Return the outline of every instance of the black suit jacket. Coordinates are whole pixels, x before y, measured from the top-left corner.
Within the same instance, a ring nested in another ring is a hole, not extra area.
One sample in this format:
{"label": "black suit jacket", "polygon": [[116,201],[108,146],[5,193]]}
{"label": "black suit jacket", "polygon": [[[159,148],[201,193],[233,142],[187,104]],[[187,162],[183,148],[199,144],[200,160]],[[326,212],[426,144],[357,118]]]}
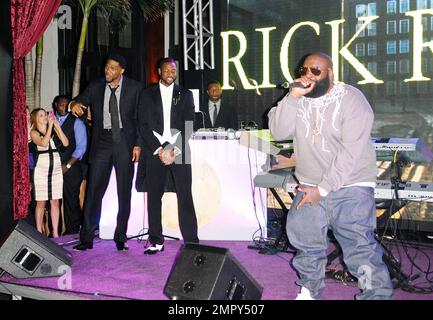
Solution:
{"label": "black suit jacket", "polygon": [[[222,127],[226,129],[232,128],[236,130],[239,128],[238,123],[238,117],[237,113],[236,108],[230,105],[226,104],[221,100],[220,110],[219,111],[215,125],[212,125],[211,119],[209,114],[209,110],[208,101],[202,106],[200,110],[204,113],[205,117],[205,122],[206,128],[215,128]],[[196,127],[200,128],[204,126],[197,120]]]}
{"label": "black suit jacket", "polygon": [[[151,156],[158,147],[164,147],[169,143],[165,142],[161,143],[155,136],[153,130],[162,136],[164,128],[163,107],[159,84],[155,84],[142,91],[140,95],[138,117],[139,131],[144,143],[144,147]],[[175,129],[181,132],[177,139],[175,144],[182,152],[182,163],[186,163],[190,164],[190,150],[188,141],[193,132],[194,110],[194,105],[192,92],[178,85],[174,85],[172,98],[171,115],[171,130]]]}
{"label": "black suit jacket", "polygon": [[[142,145],[137,126],[137,111],[139,95],[142,88],[140,83],[127,77],[123,76],[121,94],[119,103],[120,107],[120,115],[126,142],[131,151],[134,146],[140,146]],[[100,135],[103,128],[103,110],[106,82],[104,78],[99,78],[98,80],[92,81],[82,93],[73,100],[91,106],[92,118],[92,130],[89,157],[89,163],[94,159],[97,148]]]}

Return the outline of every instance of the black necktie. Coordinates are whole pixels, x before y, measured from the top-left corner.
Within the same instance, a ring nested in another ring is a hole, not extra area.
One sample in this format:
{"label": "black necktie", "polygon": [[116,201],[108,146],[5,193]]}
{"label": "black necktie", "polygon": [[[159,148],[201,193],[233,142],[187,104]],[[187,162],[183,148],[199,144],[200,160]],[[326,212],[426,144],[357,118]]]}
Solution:
{"label": "black necktie", "polygon": [[217,116],[217,106],[218,105],[214,104],[213,120],[213,125],[214,127],[216,122]]}
{"label": "black necktie", "polygon": [[109,103],[109,110],[111,118],[111,122],[112,136],[114,142],[117,143],[120,141],[120,130],[118,106],[117,99],[115,93],[118,87],[109,87],[111,91],[111,93]]}

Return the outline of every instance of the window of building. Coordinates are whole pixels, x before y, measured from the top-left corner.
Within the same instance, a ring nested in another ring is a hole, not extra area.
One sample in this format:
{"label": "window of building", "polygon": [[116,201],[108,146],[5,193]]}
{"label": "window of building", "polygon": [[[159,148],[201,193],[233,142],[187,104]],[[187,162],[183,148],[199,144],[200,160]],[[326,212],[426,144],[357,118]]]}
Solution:
{"label": "window of building", "polygon": [[417,0],[417,9],[427,9],[429,8],[428,4],[429,0]]}
{"label": "window of building", "polygon": [[429,27],[428,18],[429,17],[422,17],[422,22],[423,30],[426,31],[427,31]]}
{"label": "window of building", "polygon": [[[362,23],[358,23],[357,25],[356,23],[356,33],[360,28],[361,30],[361,28],[363,24]],[[364,37],[365,35],[365,29],[363,29],[358,36],[359,37]]]}
{"label": "window of building", "polygon": [[387,54],[396,54],[396,41],[394,40],[390,41],[387,41]]}
{"label": "window of building", "polygon": [[405,59],[404,60],[400,60],[399,63],[399,67],[400,73],[404,74],[409,73],[409,60]]}
{"label": "window of building", "polygon": [[367,68],[371,74],[372,73],[373,75],[377,75],[377,63],[375,62],[368,62],[367,64]]}
{"label": "window of building", "polygon": [[400,13],[404,13],[410,10],[410,1],[408,0],[400,0]]}
{"label": "window of building", "polygon": [[403,34],[405,33],[409,33],[409,19],[402,19],[401,21],[400,19],[399,26],[399,32]]}
{"label": "window of building", "polygon": [[387,14],[395,14],[397,11],[397,5],[396,0],[390,0],[392,1],[387,1]]}
{"label": "window of building", "polygon": [[[389,20],[391,21],[387,21],[387,34],[396,34],[396,21],[394,20]],[[433,19],[432,20],[433,22]]]}
{"label": "window of building", "polygon": [[367,16],[367,6],[364,4],[359,4],[357,5],[356,6],[356,17],[362,17]]}
{"label": "window of building", "polygon": [[424,73],[428,72],[429,68],[429,63],[427,59],[423,59],[422,62],[422,67],[421,65],[422,71],[422,73]]}
{"label": "window of building", "polygon": [[367,30],[368,36],[376,36],[377,32],[377,23],[375,22],[370,23],[367,27]]}
{"label": "window of building", "polygon": [[368,56],[373,56],[377,55],[377,43],[375,42],[369,42],[367,46],[367,52]]}
{"label": "window of building", "polygon": [[396,61],[387,61],[386,64],[386,73],[389,74],[395,74],[396,72]]}
{"label": "window of building", "polygon": [[399,43],[399,52],[402,53],[408,53],[409,51],[409,40],[407,39],[403,39],[405,40],[400,40]]}
{"label": "window of building", "polygon": [[396,94],[396,90],[397,84],[395,80],[390,80],[386,82],[386,94],[389,95],[394,95]]}
{"label": "window of building", "polygon": [[417,93],[420,94],[426,94],[430,93],[431,88],[429,83],[424,81],[422,82],[418,82],[417,85]]}
{"label": "window of building", "polygon": [[422,61],[421,59],[421,72],[424,73],[429,72],[429,61],[427,59],[423,59]]}
{"label": "window of building", "polygon": [[408,83],[407,83],[403,81],[399,83],[400,89],[399,87],[400,94],[404,95],[408,95],[409,93],[409,87]]}
{"label": "window of building", "polygon": [[376,4],[377,3],[368,3],[367,8],[367,12],[368,16],[375,16],[377,15]]}
{"label": "window of building", "polygon": [[365,56],[365,44],[363,43],[357,43],[356,46],[355,52],[357,57],[361,57]]}
{"label": "window of building", "polygon": [[[433,43],[433,36],[428,36],[424,35],[423,38],[423,44],[430,43],[430,44]],[[431,52],[430,46],[423,46],[422,49],[423,52],[428,52],[430,57],[432,50]],[[423,60],[427,59],[425,58],[427,57],[423,57]],[[433,58],[429,58],[432,59],[432,64],[433,62]]]}

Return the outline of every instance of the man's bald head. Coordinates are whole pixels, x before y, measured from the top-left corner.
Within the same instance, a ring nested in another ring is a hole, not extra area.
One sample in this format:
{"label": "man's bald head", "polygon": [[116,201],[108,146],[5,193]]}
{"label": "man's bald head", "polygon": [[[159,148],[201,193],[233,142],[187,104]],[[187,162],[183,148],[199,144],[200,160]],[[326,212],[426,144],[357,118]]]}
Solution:
{"label": "man's bald head", "polygon": [[328,68],[332,69],[333,68],[333,64],[332,59],[329,55],[323,52],[314,52],[306,56],[305,60],[310,59],[318,59],[322,60],[326,63],[327,67]]}
{"label": "man's bald head", "polygon": [[333,67],[332,59],[326,54],[322,52],[315,52],[306,56],[305,60],[304,60],[301,73],[302,77],[306,83],[315,83],[314,87],[309,93],[305,94],[305,97],[313,98],[317,98],[322,96],[328,92],[332,88],[334,80]]}

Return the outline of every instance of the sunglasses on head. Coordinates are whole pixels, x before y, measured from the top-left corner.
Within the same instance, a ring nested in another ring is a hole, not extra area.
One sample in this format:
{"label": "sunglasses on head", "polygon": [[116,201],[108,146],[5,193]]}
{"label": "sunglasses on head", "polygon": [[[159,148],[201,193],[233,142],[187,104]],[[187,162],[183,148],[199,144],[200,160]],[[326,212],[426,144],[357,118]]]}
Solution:
{"label": "sunglasses on head", "polygon": [[301,76],[305,76],[307,74],[308,70],[309,69],[311,73],[315,76],[319,76],[322,72],[323,71],[319,68],[321,67],[305,67],[303,66],[299,68],[299,73]]}

